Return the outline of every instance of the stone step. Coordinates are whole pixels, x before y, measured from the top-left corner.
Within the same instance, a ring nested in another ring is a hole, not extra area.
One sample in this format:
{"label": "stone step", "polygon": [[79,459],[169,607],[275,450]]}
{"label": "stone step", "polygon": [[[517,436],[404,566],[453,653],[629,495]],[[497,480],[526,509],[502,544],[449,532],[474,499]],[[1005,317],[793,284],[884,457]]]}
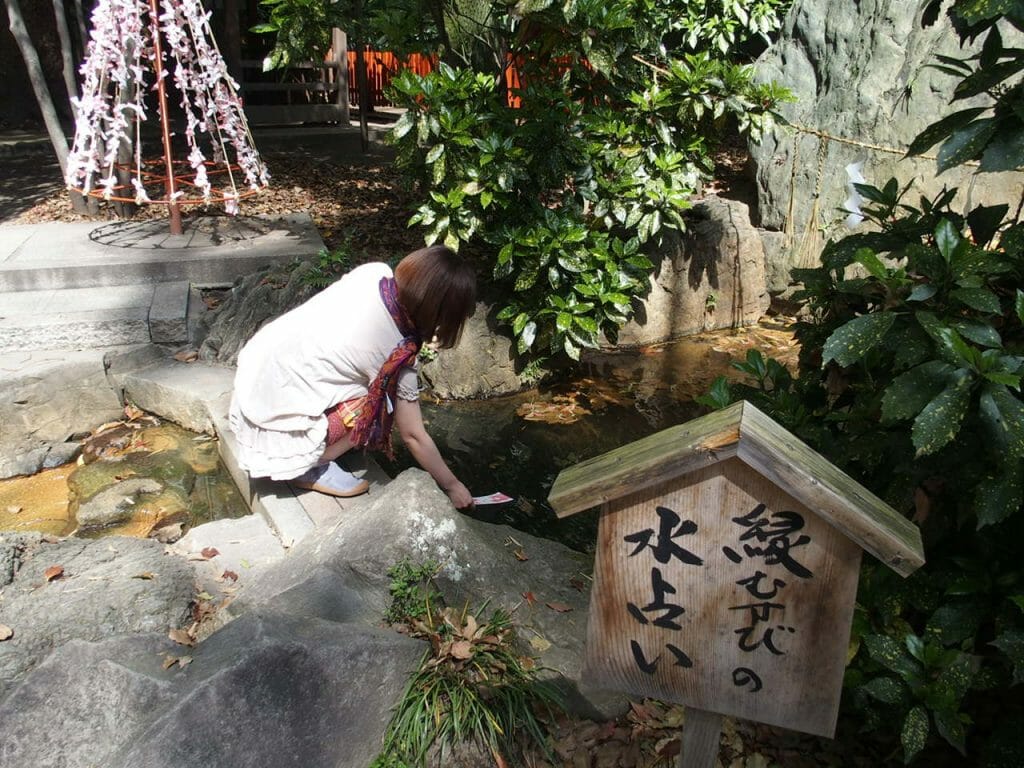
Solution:
{"label": "stone step", "polygon": [[200,216],[186,221],[183,235],[170,235],[167,220],[60,223],[0,226],[0,291],[34,291],[58,288],[78,288],[178,281],[187,281],[199,286],[230,285],[237,278],[271,264],[287,264],[297,258],[312,258],[325,246],[308,214],[290,214],[282,216]]}
{"label": "stone step", "polygon": [[184,280],[170,283],[119,285],[114,287],[9,291],[0,293],[0,352],[84,349],[146,343],[183,343],[189,340],[188,317],[191,286]]}

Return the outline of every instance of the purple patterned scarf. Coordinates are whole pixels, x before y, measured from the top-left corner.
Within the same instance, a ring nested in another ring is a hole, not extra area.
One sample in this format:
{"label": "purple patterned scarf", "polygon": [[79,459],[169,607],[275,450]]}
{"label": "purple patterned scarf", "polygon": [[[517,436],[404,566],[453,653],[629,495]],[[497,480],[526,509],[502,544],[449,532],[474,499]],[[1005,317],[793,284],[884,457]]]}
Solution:
{"label": "purple patterned scarf", "polygon": [[355,446],[382,451],[390,458],[394,458],[391,437],[399,374],[403,367],[412,366],[422,344],[422,340],[413,323],[398,300],[397,288],[394,278],[381,278],[379,286],[380,296],[403,337],[384,363],[381,369],[370,385],[362,411],[353,426],[350,439]]}

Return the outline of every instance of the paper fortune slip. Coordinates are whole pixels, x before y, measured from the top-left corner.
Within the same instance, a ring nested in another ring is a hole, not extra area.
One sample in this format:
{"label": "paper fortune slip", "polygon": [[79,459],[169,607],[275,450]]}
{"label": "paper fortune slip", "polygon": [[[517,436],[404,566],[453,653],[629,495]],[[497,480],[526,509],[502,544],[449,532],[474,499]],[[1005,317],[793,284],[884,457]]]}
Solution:
{"label": "paper fortune slip", "polygon": [[489,505],[506,503],[514,500],[513,497],[507,495],[501,492],[497,492],[488,495],[473,497],[473,501],[475,505]]}

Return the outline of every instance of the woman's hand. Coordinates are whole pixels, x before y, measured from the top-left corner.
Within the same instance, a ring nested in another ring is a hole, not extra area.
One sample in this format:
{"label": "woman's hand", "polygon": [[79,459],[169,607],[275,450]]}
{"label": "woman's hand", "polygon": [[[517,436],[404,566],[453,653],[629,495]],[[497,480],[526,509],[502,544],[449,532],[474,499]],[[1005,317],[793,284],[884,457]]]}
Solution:
{"label": "woman's hand", "polygon": [[464,484],[456,478],[441,456],[434,442],[427,433],[423,425],[421,409],[418,401],[411,401],[399,398],[396,404],[395,421],[404,442],[417,463],[432,476],[434,480],[446,493],[456,509],[466,509],[473,506],[472,496]]}
{"label": "woman's hand", "polygon": [[457,481],[455,485],[445,491],[455,507],[460,510],[471,509],[474,505],[471,493],[462,482]]}

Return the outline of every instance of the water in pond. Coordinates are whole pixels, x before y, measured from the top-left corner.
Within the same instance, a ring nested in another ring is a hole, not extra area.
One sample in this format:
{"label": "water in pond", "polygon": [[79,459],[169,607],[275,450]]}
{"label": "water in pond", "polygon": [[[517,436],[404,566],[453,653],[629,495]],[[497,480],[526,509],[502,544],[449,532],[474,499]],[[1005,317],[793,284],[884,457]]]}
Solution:
{"label": "water in pond", "polygon": [[[517,498],[513,503],[476,509],[474,516],[490,522],[505,523],[533,534],[558,540],[580,551],[592,551],[595,542],[597,514],[594,510],[559,520],[545,500],[559,470],[697,416],[703,411],[693,400],[706,392],[716,375],[742,376],[729,365],[754,347],[795,369],[796,348],[791,335],[781,323],[766,323],[750,329],[696,335],[674,343],[628,352],[589,355],[577,378],[559,387],[484,401],[455,401],[422,406],[428,429],[458,477],[463,480],[475,496],[501,490]],[[391,474],[415,464],[407,453],[399,449],[395,462],[384,465]]]}
{"label": "water in pond", "polygon": [[78,462],[32,475],[0,481],[0,531],[36,531],[48,534],[93,537],[103,535],[151,536],[171,541],[192,527],[211,520],[248,514],[248,508],[219,460],[216,441],[187,431],[175,425],[144,416],[131,421],[106,425],[83,443],[83,452]]}

